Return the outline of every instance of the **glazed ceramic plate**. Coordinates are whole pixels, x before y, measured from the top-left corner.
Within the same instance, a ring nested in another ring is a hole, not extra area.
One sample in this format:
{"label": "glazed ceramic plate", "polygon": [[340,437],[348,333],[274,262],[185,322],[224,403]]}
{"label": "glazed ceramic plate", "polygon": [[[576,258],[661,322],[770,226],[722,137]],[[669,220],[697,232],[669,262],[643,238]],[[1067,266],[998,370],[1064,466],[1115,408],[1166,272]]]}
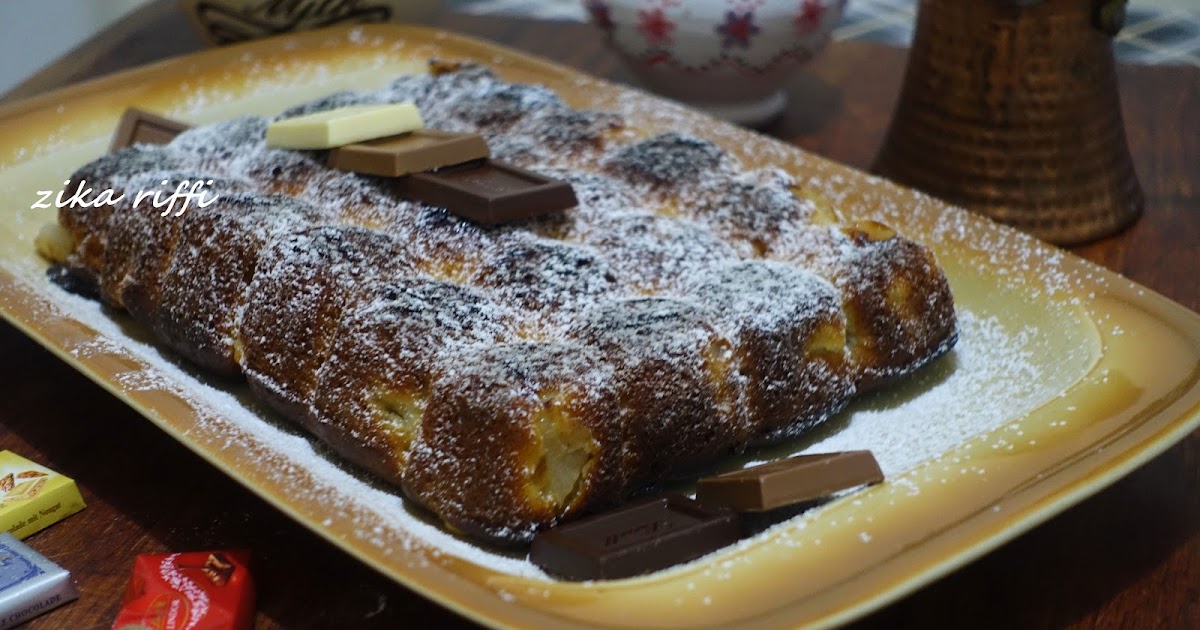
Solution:
{"label": "glazed ceramic plate", "polygon": [[[622,87],[476,40],[424,29],[382,26],[301,34],[200,53],[66,89],[0,109],[0,197],[9,208],[0,232],[0,307],[6,319],[133,407],[175,438],[330,542],[397,581],[481,623],[512,627],[675,628],[713,625],[757,628],[837,624],[872,610],[973,559],[1097,491],[1173,444],[1200,424],[1200,316],[1114,274],[1016,233],[907,190]],[[881,460],[887,482],[853,493],[695,562],[636,579],[583,584],[556,582],[540,574],[522,555],[502,555],[454,538],[252,402],[242,387],[214,383],[149,343],[143,331],[122,317],[49,284],[32,238],[55,212],[32,208],[39,190],[57,190],[72,170],[104,152],[120,112],[132,104],[198,124],[244,113],[274,114],[287,106],[345,88],[376,88],[397,74],[421,72],[432,57],[483,62],[507,80],[547,84],[573,106],[619,111],[634,135],[682,129],[725,146],[749,165],[781,168],[795,175],[807,195],[847,220],[874,217],[931,246],[950,278],[963,330],[956,349],[903,383],[860,401],[810,437],[749,458],[768,459],[802,451],[871,448]]]}

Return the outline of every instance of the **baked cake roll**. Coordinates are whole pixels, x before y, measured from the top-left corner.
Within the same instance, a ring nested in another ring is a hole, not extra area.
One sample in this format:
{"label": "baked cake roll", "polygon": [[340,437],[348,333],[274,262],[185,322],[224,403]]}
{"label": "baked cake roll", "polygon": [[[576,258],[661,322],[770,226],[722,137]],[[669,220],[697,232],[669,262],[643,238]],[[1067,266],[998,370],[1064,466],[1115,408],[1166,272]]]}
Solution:
{"label": "baked cake roll", "polygon": [[847,347],[860,392],[869,391],[912,371],[951,348],[957,339],[957,323],[949,285],[931,252],[923,246],[897,234],[891,228],[872,221],[863,221],[848,226],[810,227],[798,246],[779,255],[828,279],[839,289],[847,322]]}
{"label": "baked cake roll", "polygon": [[307,229],[287,235],[265,248],[258,257],[257,266],[247,292],[248,305],[239,323],[241,366],[254,393],[287,417],[307,420],[315,418],[314,406],[317,392],[318,371],[328,358],[342,311],[352,309],[380,283],[394,277],[414,274],[415,270],[400,242],[386,234],[358,227],[327,226]]}
{"label": "baked cake roll", "polygon": [[558,214],[502,226],[481,226],[404,198],[392,181],[326,169],[325,152],[283,151],[265,146],[266,117],[246,117],[190,129],[163,148],[138,146],[102,157],[71,177],[125,190],[200,173],[220,191],[217,202],[173,216],[123,203],[103,212],[65,207],[48,252],[183,356],[220,375],[244,375],[257,396],[352,461],[396,486],[451,527],[474,537],[507,544],[528,542],[539,529],[625,500],[637,490],[687,473],[749,446],[791,438],[829,417],[855,395],[894,380],[952,347],[957,331],[949,285],[929,250],[875,222],[831,226],[832,213],[799,196],[790,175],[774,169],[749,171],[713,142],[676,133],[635,140],[615,115],[571,110],[545,88],[507,85],[480,66],[441,65],[429,76],[403,77],[375,92],[341,93],[289,110],[285,116],[357,103],[415,101],[437,128],[483,133],[496,153],[573,184],[580,206]]}
{"label": "baked cake roll", "polygon": [[682,212],[733,245],[743,258],[771,257],[784,243],[797,238],[797,232],[810,229],[819,217],[817,207],[809,201],[798,197],[792,187],[790,180],[777,177],[774,171],[759,171],[729,178],[711,194],[681,208]]}
{"label": "baked cake roll", "polygon": [[711,141],[672,132],[651,137],[617,149],[602,162],[604,171],[630,184],[645,199],[655,204],[660,211],[671,216],[688,213],[690,207],[714,194],[719,194],[723,184],[730,178],[734,165],[727,152]]}
{"label": "baked cake roll", "polygon": [[656,294],[664,292],[679,293],[686,290],[686,279],[700,270],[723,261],[737,260],[734,250],[725,242],[695,224],[639,212],[625,212],[597,219],[585,228],[580,236],[580,241],[597,249],[609,260],[618,281],[630,291],[645,294]]}
{"label": "baked cake roll", "polygon": [[174,250],[183,221],[179,217],[198,206],[195,201],[184,207],[181,203],[174,206],[155,207],[150,197],[135,205],[139,192],[161,193],[165,199],[184,181],[205,183],[205,195],[211,199],[250,191],[250,183],[215,175],[177,170],[146,173],[128,178],[124,186],[127,198],[112,210],[100,284],[101,295],[113,306],[126,308],[143,322],[154,318],[146,310],[159,302],[162,276]]}
{"label": "baked cake roll", "polygon": [[303,226],[320,223],[330,218],[312,206],[289,197],[244,193],[224,196],[208,207],[191,210],[179,219],[178,237],[168,256],[169,261],[162,270],[157,302],[149,299],[143,308],[130,310],[135,319],[159,333],[163,341],[192,361],[220,375],[233,376],[242,373],[236,350],[240,333],[237,326],[249,298],[247,290],[253,279],[260,251]]}
{"label": "baked cake roll", "polygon": [[595,348],[614,363],[622,411],[628,410],[624,467],[632,479],[645,483],[690,470],[743,446],[752,433],[743,406],[744,377],[736,369],[733,342],[716,328],[717,314],[691,301],[662,297],[648,297],[610,301],[599,305],[568,330],[568,337]]}
{"label": "baked cake roll", "polygon": [[743,405],[753,427],[752,442],[765,443],[798,435],[842,408],[856,390],[856,379],[847,356],[847,324],[837,287],[814,274],[783,263],[764,261],[748,261],[724,264],[694,279],[689,291],[717,311],[724,334],[736,341],[733,357],[739,373],[745,377],[746,398]]}
{"label": "baked cake roll", "polygon": [[[355,286],[349,283],[330,286],[343,291],[329,296],[334,303],[349,304],[323,323],[331,331],[326,357],[318,368],[313,399],[314,420],[306,425],[348,459],[396,484],[404,483],[410,470],[410,451],[428,432],[430,396],[437,392],[434,380],[460,380],[466,389],[478,386],[457,360],[441,361],[443,355],[453,355],[460,347],[485,347],[515,339],[519,315],[475,289],[418,276],[396,275],[389,279]],[[414,497],[444,519],[450,506],[444,491],[436,497],[414,492]],[[489,420],[481,415],[466,415],[459,421],[483,425]],[[465,492],[471,488],[454,486]]]}
{"label": "baked cake roll", "polygon": [[[258,116],[243,116],[206,125],[193,127],[183,131],[168,143],[169,151],[178,159],[213,172],[228,172],[237,171],[242,159],[255,154],[265,147],[265,133],[268,122],[265,118]],[[244,169],[239,175],[246,176]]]}
{"label": "baked cake roll", "polygon": [[573,319],[584,309],[611,294],[617,286],[617,279],[607,261],[592,248],[515,233],[503,238],[483,265],[474,285],[488,290],[501,302],[528,315],[526,333],[531,336],[546,336]]}
{"label": "baked cake roll", "polygon": [[[161,172],[170,172],[183,166],[183,162],[162,147],[136,146],[97,159],[74,172],[65,185],[64,191],[74,193],[81,185],[96,192],[108,189],[126,193],[126,181],[132,176],[139,176],[139,180],[146,181],[146,173],[152,173],[151,180]],[[98,207],[69,204],[58,209],[59,225],[73,238],[74,246],[67,264],[72,271],[93,286],[99,285],[99,272],[103,267],[109,227],[114,206],[105,204]],[[126,203],[134,201],[127,196]]]}
{"label": "baked cake roll", "polygon": [[476,224],[453,215],[440,208],[433,208],[408,201],[403,201],[391,209],[392,219],[378,228],[404,243],[408,258],[428,276],[458,283],[477,283],[490,259],[495,256],[498,235],[495,229]]}
{"label": "baked cake roll", "polygon": [[[833,286],[825,281],[782,264],[746,263],[725,269],[718,280],[695,288],[713,298],[719,310],[709,310],[690,301],[656,297],[610,301],[592,308],[569,332],[571,345],[527,343],[464,347],[456,353],[445,353],[426,408],[413,411],[414,401],[425,401],[423,393],[400,395],[399,417],[424,417],[421,430],[389,431],[388,435],[419,435],[401,480],[409,497],[431,508],[456,529],[483,537],[518,543],[579,510],[592,510],[617,503],[638,488],[688,472],[751,443],[776,440],[798,432],[841,407],[853,387],[844,359],[844,323]],[[372,365],[368,358],[332,362],[328,365]],[[779,304],[780,289],[795,293]],[[795,418],[808,418],[808,423],[797,428]],[[411,427],[415,419],[391,424]],[[351,417],[370,415],[358,409]],[[391,382],[413,381],[392,376]],[[726,327],[736,338],[721,333]]]}
{"label": "baked cake roll", "polygon": [[463,346],[443,356],[425,413],[420,440],[412,450],[403,486],[407,495],[435,512],[450,527],[475,537],[510,543],[527,543],[537,531],[589,508],[605,507],[624,494],[632,474],[625,455],[632,443],[627,429],[636,419],[618,396],[617,369],[603,354],[582,345],[566,343],[506,343],[487,346]]}

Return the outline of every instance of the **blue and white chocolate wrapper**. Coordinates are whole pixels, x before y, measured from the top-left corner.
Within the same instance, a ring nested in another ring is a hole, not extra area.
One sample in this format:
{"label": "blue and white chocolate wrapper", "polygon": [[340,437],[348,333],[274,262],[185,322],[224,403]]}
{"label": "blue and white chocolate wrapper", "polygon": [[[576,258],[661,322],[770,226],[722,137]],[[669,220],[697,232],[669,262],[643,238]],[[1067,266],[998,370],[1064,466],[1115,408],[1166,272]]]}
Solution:
{"label": "blue and white chocolate wrapper", "polygon": [[9,534],[0,534],[0,630],[10,628],[77,598],[77,593],[71,581],[69,572],[50,561]]}

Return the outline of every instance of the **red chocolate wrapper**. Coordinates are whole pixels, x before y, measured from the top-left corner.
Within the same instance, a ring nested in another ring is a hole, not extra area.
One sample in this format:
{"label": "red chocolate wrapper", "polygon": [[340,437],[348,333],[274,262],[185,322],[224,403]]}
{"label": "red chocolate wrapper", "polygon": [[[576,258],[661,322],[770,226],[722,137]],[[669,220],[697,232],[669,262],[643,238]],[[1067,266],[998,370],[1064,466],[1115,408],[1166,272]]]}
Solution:
{"label": "red chocolate wrapper", "polygon": [[255,587],[248,571],[249,551],[231,551],[193,552],[158,555],[139,555],[135,560],[133,573],[119,613],[113,625],[114,630],[249,630],[253,624]]}

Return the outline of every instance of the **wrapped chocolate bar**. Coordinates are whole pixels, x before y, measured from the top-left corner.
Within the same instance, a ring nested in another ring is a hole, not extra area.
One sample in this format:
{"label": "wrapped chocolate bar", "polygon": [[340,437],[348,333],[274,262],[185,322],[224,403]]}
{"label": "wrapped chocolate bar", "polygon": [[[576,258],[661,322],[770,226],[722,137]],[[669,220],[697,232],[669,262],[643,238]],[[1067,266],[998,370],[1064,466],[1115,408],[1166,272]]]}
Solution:
{"label": "wrapped chocolate bar", "polygon": [[84,508],[85,504],[74,481],[47,468],[36,464],[9,451],[0,451],[0,529],[20,539],[24,538]]}
{"label": "wrapped chocolate bar", "polygon": [[8,534],[0,534],[0,630],[11,628],[77,598],[77,594],[71,582],[69,573]]}
{"label": "wrapped chocolate bar", "polygon": [[122,606],[113,625],[113,630],[166,630],[185,627],[190,630],[249,630],[253,624],[255,591],[248,569],[248,551],[210,551],[138,556]]}

